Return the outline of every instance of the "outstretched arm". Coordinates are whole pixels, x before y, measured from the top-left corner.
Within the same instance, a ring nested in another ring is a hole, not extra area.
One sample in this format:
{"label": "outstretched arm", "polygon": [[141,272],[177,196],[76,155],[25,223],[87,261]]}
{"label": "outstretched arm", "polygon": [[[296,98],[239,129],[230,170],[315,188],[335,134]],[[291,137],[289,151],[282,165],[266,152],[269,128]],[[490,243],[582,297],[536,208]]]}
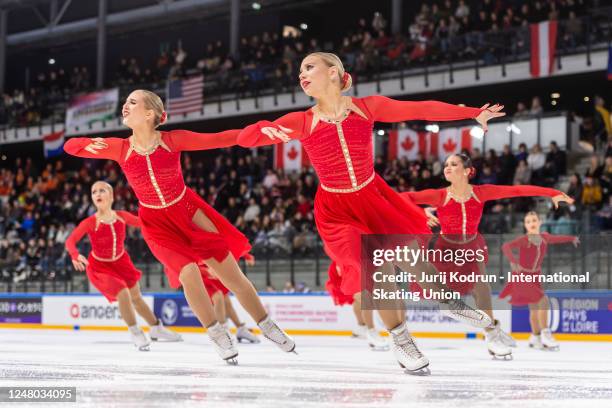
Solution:
{"label": "outstretched arm", "polygon": [[175,130],[163,133],[163,140],[172,151],[190,151],[214,149],[234,146],[238,143],[237,138],[241,130],[231,130],[215,133],[200,133],[184,130]]}
{"label": "outstretched arm", "polygon": [[109,159],[117,161],[120,161],[123,144],[124,139],[118,138],[70,138],[64,145],[64,151],[69,154],[80,157],[98,159]]}
{"label": "outstretched arm", "polygon": [[82,238],[92,227],[92,221],[96,221],[91,217],[89,217],[79,223],[79,224],[71,233],[66,240],[65,245],[67,251],[72,259],[72,260],[76,260],[79,256],[77,244]]}
{"label": "outstretched arm", "polygon": [[285,141],[282,136],[278,138],[279,132],[287,136],[291,139],[300,139],[305,133],[305,112],[293,112],[279,118],[274,121],[260,121],[247,127],[241,131],[238,137],[238,144],[244,147],[253,147],[277,144]]}
{"label": "outstretched arm", "polygon": [[577,236],[563,235],[556,235],[545,233],[543,233],[542,236],[545,241],[549,244],[553,244],[572,243],[577,246],[579,242],[579,238]]}
{"label": "outstretched arm", "polygon": [[117,215],[121,218],[122,218],[126,225],[128,225],[139,228],[142,227],[142,223],[139,217],[134,215],[128,211],[124,211],[120,210],[121,211],[117,211]]}
{"label": "outstretched arm", "polygon": [[413,120],[442,121],[448,121],[475,118],[481,113],[481,108],[463,107],[442,102],[434,101],[400,101],[377,95],[363,98],[362,100],[371,114],[374,121],[387,122],[397,122]]}
{"label": "outstretched arm", "polygon": [[573,203],[572,199],[564,193],[555,189],[530,185],[515,185],[511,186],[486,184],[474,186],[474,191],[479,200],[484,201],[496,200],[500,199],[518,197],[532,196],[549,197],[553,199],[553,203],[557,206],[559,201],[564,201],[569,203]]}
{"label": "outstretched arm", "polygon": [[439,206],[442,202],[444,195],[444,190],[440,189],[427,189],[421,191],[413,192],[409,192],[401,193],[402,198],[410,200],[416,204],[423,205],[427,205],[435,207]]}
{"label": "outstretched arm", "polygon": [[466,119],[474,118],[480,124],[485,132],[487,131],[487,122],[493,118],[505,116],[505,112],[502,112],[503,106],[497,104],[489,107],[489,103],[480,108],[464,107],[436,101],[424,101],[420,102],[410,101],[398,101],[382,96],[373,96],[361,99],[372,116],[372,120],[384,122],[398,122],[410,120],[447,121]]}

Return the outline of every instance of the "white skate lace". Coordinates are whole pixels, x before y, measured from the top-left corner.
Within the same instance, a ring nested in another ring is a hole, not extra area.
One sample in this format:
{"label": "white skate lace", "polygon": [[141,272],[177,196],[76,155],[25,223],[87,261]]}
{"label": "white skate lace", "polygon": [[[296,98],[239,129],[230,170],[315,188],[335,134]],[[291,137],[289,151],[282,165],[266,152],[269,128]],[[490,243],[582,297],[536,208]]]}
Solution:
{"label": "white skate lace", "polygon": [[270,319],[266,319],[259,324],[259,328],[260,327],[264,336],[271,341],[277,344],[282,345],[288,342],[288,339],[284,332]]}
{"label": "white skate lace", "polygon": [[209,329],[210,337],[215,343],[219,347],[224,350],[232,349],[233,345],[231,338],[227,331],[223,326],[219,325],[219,327],[214,326]]}
{"label": "white skate lace", "polygon": [[458,315],[476,322],[481,322],[483,319],[483,315],[468,305],[464,302],[460,300],[450,300],[446,305],[448,306],[449,310]]}
{"label": "white skate lace", "polygon": [[413,359],[419,359],[423,357],[423,355],[417,347],[412,337],[405,332],[398,335],[393,335],[393,341],[395,345],[399,348],[402,353]]}

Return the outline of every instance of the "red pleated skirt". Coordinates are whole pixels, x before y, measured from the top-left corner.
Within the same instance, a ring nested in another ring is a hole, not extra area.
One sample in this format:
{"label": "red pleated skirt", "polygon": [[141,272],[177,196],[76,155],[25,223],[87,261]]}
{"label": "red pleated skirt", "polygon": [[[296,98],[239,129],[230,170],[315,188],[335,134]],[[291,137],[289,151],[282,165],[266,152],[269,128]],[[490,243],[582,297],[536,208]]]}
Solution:
{"label": "red pleated skirt", "polygon": [[118,260],[111,262],[105,262],[97,260],[90,254],[88,258],[89,263],[86,269],[86,273],[90,282],[106,297],[109,302],[116,301],[118,293],[125,288],[131,288],[138,283],[142,274],[133,264],[126,251]]}
{"label": "red pleated skirt", "polygon": [[[237,259],[247,253],[251,247],[246,237],[214,209],[203,200],[192,190],[187,188],[185,195],[180,201],[173,205],[162,209],[153,209],[140,206],[139,213],[143,225],[142,230],[144,238],[153,254],[163,265],[171,287],[176,288],[180,287],[179,275],[183,267],[190,263],[196,263],[213,258],[219,262],[223,261],[230,253]],[[218,232],[208,232],[198,227],[192,220],[197,210],[201,210],[206,217],[214,224]]]}
{"label": "red pleated skirt", "polygon": [[[544,291],[540,282],[509,282],[504,287],[500,293],[499,297],[501,298],[510,297],[509,303],[514,306],[524,306],[530,304],[539,302],[545,295]],[[520,271],[520,274],[538,275],[542,272],[538,271],[534,272]]]}
{"label": "red pleated skirt", "polygon": [[328,292],[332,298],[335,305],[340,306],[347,305],[345,304],[351,305],[355,302],[353,296],[347,295],[343,293],[341,289],[342,279],[341,274],[338,273],[337,264],[334,262],[332,262],[329,267],[328,272],[328,279],[325,286]]}
{"label": "red pleated skirt", "polygon": [[316,195],[314,205],[315,219],[318,231],[324,243],[327,253],[340,267],[342,271],[340,289],[343,294],[351,296],[362,291],[361,284],[361,234],[431,234],[424,211],[414,203],[408,201],[390,188],[380,176],[376,175],[373,181],[359,191],[352,193],[331,193],[319,187]]}

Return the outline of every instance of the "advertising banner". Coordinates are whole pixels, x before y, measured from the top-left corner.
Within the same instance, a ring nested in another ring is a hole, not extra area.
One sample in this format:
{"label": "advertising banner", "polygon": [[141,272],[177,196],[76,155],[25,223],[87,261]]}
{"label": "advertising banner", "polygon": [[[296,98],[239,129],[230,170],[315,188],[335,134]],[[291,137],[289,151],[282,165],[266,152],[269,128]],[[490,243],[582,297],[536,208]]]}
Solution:
{"label": "advertising banner", "polygon": [[41,323],[42,302],[41,297],[15,297],[0,295],[0,323]]}
{"label": "advertising banner", "polygon": [[66,118],[65,122],[66,128],[89,125],[95,122],[113,119],[116,115],[116,111],[119,98],[119,88],[101,91],[79,96],[73,99],[66,111]]}

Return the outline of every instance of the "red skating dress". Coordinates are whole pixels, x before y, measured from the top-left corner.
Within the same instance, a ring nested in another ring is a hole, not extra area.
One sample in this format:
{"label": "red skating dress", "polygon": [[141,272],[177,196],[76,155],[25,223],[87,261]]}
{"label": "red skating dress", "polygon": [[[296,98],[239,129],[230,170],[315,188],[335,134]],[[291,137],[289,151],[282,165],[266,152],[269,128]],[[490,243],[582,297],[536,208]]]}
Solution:
{"label": "red skating dress", "polygon": [[[502,246],[502,250],[511,263],[519,265],[519,270],[511,272],[514,274],[522,274],[537,275],[541,274],[541,266],[547,251],[548,245],[573,242],[576,238],[575,236],[559,235],[552,235],[548,233],[540,234],[541,239],[538,243],[534,237],[538,237],[538,235],[527,235],[521,236],[510,242],[506,243]],[[500,293],[500,298],[511,297],[510,304],[517,306],[522,306],[538,302],[545,295],[542,286],[540,282],[508,282],[504,287]],[[518,260],[514,254],[515,248],[519,253]]]}
{"label": "red skating dress", "polygon": [[[437,213],[441,228],[441,232],[434,249],[452,250],[455,255],[461,254],[456,250],[483,250],[484,262],[467,262],[461,266],[451,262],[438,261],[433,263],[439,271],[450,272],[458,272],[463,275],[483,273],[485,265],[488,261],[488,250],[485,238],[478,232],[478,228],[486,201],[523,196],[540,196],[553,197],[563,193],[557,190],[543,187],[524,185],[509,186],[484,184],[486,185],[473,185],[470,196],[466,199],[454,196],[447,188],[439,189],[429,189],[417,192],[402,193],[402,196],[409,198],[415,203],[437,207]],[[449,287],[463,295],[470,292],[474,287],[474,282],[466,282],[446,281]]]}
{"label": "red skating dress", "polygon": [[[99,150],[94,154],[84,149],[93,141],[88,138],[71,138],[64,146],[65,152],[80,157],[110,159],[117,161],[124,172],[139,201],[139,216],[142,222],[143,236],[153,254],[164,266],[170,285],[175,288],[180,287],[179,275],[182,268],[190,263],[195,263],[212,258],[220,262],[226,258],[230,251],[237,260],[251,249],[245,236],[194,192],[185,186],[181,168],[180,151],[201,150],[228,147],[236,144],[237,130],[208,134],[180,130],[166,132],[162,131],[159,143],[145,152],[137,151],[130,139],[114,138],[103,139],[109,147]],[[209,232],[198,227],[191,219],[199,209],[214,225],[218,232]]]}
{"label": "red skating dress", "polygon": [[473,118],[480,114],[481,109],[456,106],[434,101],[419,102],[397,101],[381,96],[373,96],[362,98],[351,98],[349,106],[342,120],[332,121],[323,118],[311,110],[290,113],[273,122],[261,121],[244,129],[238,137],[239,145],[250,147],[281,143],[281,140],[273,140],[261,132],[262,127],[276,127],[280,125],[293,130],[290,137],[300,140],[319,178],[320,182],[314,205],[315,222],[328,254],[342,268],[341,291],[350,296],[361,291],[361,234],[430,234],[426,217],[423,210],[414,204],[403,199],[374,172],[373,157],[373,125],[375,121],[388,122],[397,122],[409,120],[423,120],[440,121]]}
{"label": "red skating dress", "polygon": [[91,251],[88,257],[87,275],[90,281],[110,302],[115,301],[118,293],[125,288],[132,288],[140,279],[141,273],[133,264],[124,247],[124,242],[126,234],[126,225],[140,227],[141,223],[138,217],[124,211],[115,211],[115,216],[112,222],[105,222],[100,220],[94,215],[84,219],[70,235],[67,239],[65,245],[72,259],[76,260],[79,254],[76,244],[87,234],[91,244]]}
{"label": "red skating dress", "polygon": [[345,304],[351,305],[354,303],[354,299],[352,295],[348,295],[344,294],[341,290],[342,276],[341,271],[337,265],[336,262],[332,261],[329,267],[328,272],[328,280],[326,283],[326,289],[332,298],[335,305],[340,306],[347,305]]}

